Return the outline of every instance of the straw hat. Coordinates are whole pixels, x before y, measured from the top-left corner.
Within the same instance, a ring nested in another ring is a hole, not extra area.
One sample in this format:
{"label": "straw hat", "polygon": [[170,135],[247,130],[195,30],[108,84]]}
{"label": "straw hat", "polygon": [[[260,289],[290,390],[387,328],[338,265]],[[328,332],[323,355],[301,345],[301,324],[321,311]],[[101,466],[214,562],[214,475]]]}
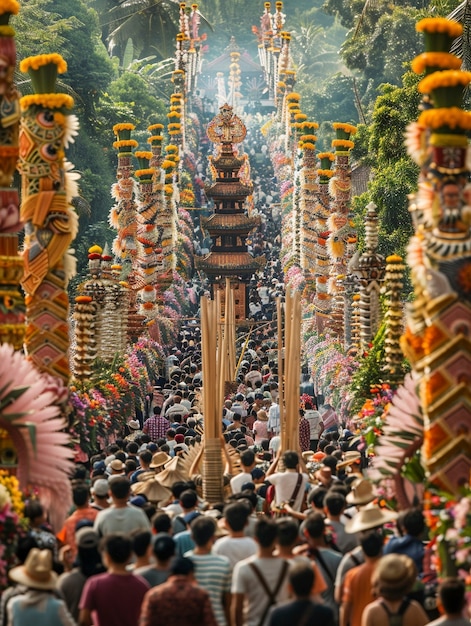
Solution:
{"label": "straw hat", "polygon": [[128,427],[133,430],[138,430],[140,427],[140,425],[138,421],[136,420],[130,420],[128,423]]}
{"label": "straw hat", "polygon": [[373,501],[376,496],[373,490],[373,485],[369,480],[360,478],[354,482],[351,488],[351,492],[346,496],[347,503],[354,505],[365,505]]}
{"label": "straw hat", "polygon": [[151,463],[149,464],[149,468],[154,469],[164,466],[165,464],[171,460],[171,457],[164,452],[163,451],[159,451],[153,455]]}
{"label": "straw hat", "polygon": [[41,550],[37,548],[31,548],[24,565],[16,567],[10,570],[9,575],[12,581],[16,582],[34,589],[45,590],[51,590],[55,589],[58,577],[56,573],[52,571],[52,554],[50,550]]}
{"label": "straw hat", "polygon": [[268,416],[265,410],[262,409],[257,412],[257,419],[261,421],[268,421]]}
{"label": "straw hat", "polygon": [[134,495],[145,495],[148,500],[153,503],[167,501],[171,495],[171,491],[163,486],[154,479],[150,479],[141,482],[137,482],[131,485],[131,490]]}
{"label": "straw hat", "polygon": [[375,579],[377,583],[379,592],[382,593],[392,592],[403,595],[409,592],[412,588],[417,577],[417,569],[413,560],[406,555],[400,554],[389,554],[382,557],[377,566],[375,573]]}
{"label": "straw hat", "polygon": [[170,462],[166,463],[165,467],[162,471],[156,475],[155,479],[162,485],[170,489],[175,482],[180,481],[184,482],[188,480],[189,476],[185,466],[184,460],[178,456],[174,456]]}
{"label": "straw hat", "polygon": [[354,463],[360,459],[361,458],[361,454],[359,452],[355,451],[348,451],[343,454],[343,459],[341,462],[337,463],[337,470],[348,466]]}
{"label": "straw hat", "polygon": [[354,517],[345,523],[345,531],[350,534],[358,533],[359,532],[376,528],[393,521],[397,519],[398,514],[395,512],[380,508],[375,505],[371,504],[361,509]]}

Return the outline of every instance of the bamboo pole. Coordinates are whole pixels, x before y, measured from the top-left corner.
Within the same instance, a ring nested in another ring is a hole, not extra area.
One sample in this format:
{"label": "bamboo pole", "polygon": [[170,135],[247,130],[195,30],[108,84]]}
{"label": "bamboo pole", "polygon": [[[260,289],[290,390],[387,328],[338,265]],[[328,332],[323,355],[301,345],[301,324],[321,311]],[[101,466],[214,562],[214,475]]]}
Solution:
{"label": "bamboo pole", "polygon": [[223,500],[223,467],[221,449],[221,417],[222,397],[220,384],[221,376],[218,365],[218,341],[220,337],[220,301],[209,300],[205,296],[201,300],[202,361],[203,381],[204,444],[203,465],[203,498],[210,503],[218,502]]}
{"label": "bamboo pole", "polygon": [[282,318],[283,314],[283,309],[280,297],[276,298],[277,316],[278,349],[278,367],[279,389],[279,404],[280,426],[281,447],[282,451],[286,450],[285,445],[285,440],[286,432],[284,416],[284,373],[283,350],[283,322]]}

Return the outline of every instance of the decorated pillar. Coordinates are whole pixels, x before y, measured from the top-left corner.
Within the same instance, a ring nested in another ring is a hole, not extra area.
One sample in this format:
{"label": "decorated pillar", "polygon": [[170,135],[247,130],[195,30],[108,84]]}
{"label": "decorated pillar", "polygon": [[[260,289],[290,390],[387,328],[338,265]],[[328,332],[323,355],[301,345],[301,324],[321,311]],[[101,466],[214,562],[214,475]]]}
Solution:
{"label": "decorated pillar", "polygon": [[331,167],[332,163],[335,159],[334,153],[326,152],[318,153],[319,164],[320,166],[317,171],[318,177],[318,190],[315,211],[316,222],[315,226],[317,235],[315,268],[316,284],[314,304],[316,315],[316,324],[318,332],[322,332],[327,321],[331,305],[331,296],[328,291],[328,284],[330,267],[330,261],[327,249],[327,241],[330,233],[328,225],[328,219],[330,216],[330,207],[329,182],[334,173]]}
{"label": "decorated pillar", "polygon": [[14,83],[14,73],[16,62],[15,32],[9,24],[10,16],[18,14],[19,4],[16,0],[0,3],[0,161],[1,165],[0,170],[0,344],[8,343],[18,350],[22,348],[25,331],[25,307],[23,298],[19,290],[20,281],[23,274],[23,260],[18,251],[18,233],[22,227],[19,211],[19,198],[17,190],[11,187],[19,153],[18,143],[20,115],[19,94]]}
{"label": "decorated pillar", "polygon": [[348,264],[356,247],[357,237],[350,209],[351,181],[350,150],[355,146],[350,137],[358,130],[353,125],[342,123],[334,123],[333,126],[336,132],[336,139],[332,141],[332,145],[335,149],[335,173],[330,182],[329,189],[333,198],[332,209],[332,214],[328,222],[330,233],[327,242],[327,246],[331,263],[328,291],[332,296],[332,311],[329,326],[332,332],[343,337],[345,344],[348,333],[348,324],[351,318],[350,312],[351,300],[345,296],[345,280],[348,270]]}
{"label": "decorated pillar", "polygon": [[403,326],[404,320],[404,308],[402,300],[403,276],[405,268],[402,257],[398,255],[391,255],[386,258],[386,270],[383,291],[385,295],[385,301],[384,303],[386,310],[384,318],[385,328],[384,363],[382,364],[383,380],[388,383],[393,387],[402,382],[404,375],[402,364],[404,357],[400,345],[400,339],[404,330]]}
{"label": "decorated pillar", "polygon": [[354,271],[359,280],[360,340],[362,352],[368,352],[370,344],[377,332],[381,322],[380,292],[385,270],[384,257],[377,253],[378,239],[378,217],[374,203],[370,203],[367,207],[365,223],[365,250],[358,258]]}
{"label": "decorated pillar", "polygon": [[401,345],[420,378],[420,398],[424,419],[424,443],[422,453],[430,482],[438,488],[458,495],[461,486],[469,484],[471,465],[471,232],[471,197],[469,183],[469,166],[466,158],[468,147],[467,133],[471,128],[471,113],[462,109],[463,90],[471,83],[471,73],[459,71],[460,60],[449,53],[453,40],[462,34],[461,24],[441,18],[427,18],[417,23],[417,30],[424,33],[426,53],[413,60],[413,71],[426,74],[419,84],[419,90],[427,97],[427,106],[420,115],[417,123],[410,126],[408,133],[408,153],[422,167],[419,192],[413,202],[416,232],[409,245],[408,258],[416,299]]}
{"label": "decorated pillar", "polygon": [[27,58],[20,63],[20,71],[29,73],[34,93],[23,97],[20,102],[23,113],[20,134],[20,159],[19,168],[22,178],[22,193],[21,218],[25,227],[23,288],[26,294],[26,306],[27,324],[25,340],[25,348],[29,357],[39,369],[68,382],[69,376],[68,296],[66,290],[68,280],[75,272],[75,262],[68,249],[77,232],[78,224],[77,216],[70,202],[73,196],[78,195],[77,185],[68,172],[73,166],[65,161],[64,151],[77,133],[78,123],[76,117],[69,114],[73,104],[72,96],[55,92],[57,74],[66,72],[67,64],[59,54],[47,54]]}

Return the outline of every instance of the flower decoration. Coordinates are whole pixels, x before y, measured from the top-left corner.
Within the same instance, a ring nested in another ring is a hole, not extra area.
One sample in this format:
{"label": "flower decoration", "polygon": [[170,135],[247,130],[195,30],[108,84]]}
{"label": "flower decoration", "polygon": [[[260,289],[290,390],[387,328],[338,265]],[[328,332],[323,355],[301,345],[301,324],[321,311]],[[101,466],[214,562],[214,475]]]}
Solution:
{"label": "flower decoration", "polygon": [[413,71],[418,74],[425,72],[429,73],[434,71],[451,69],[456,71],[460,68],[462,63],[461,59],[454,55],[447,52],[425,52],[414,58],[411,65]]}
{"label": "flower decoration", "polygon": [[60,109],[64,108],[69,109],[73,108],[74,101],[72,97],[67,94],[43,93],[30,94],[32,95],[23,96],[20,100],[20,105],[22,110],[25,110],[31,106],[39,106],[50,109]]}
{"label": "flower decoration", "polygon": [[60,54],[54,53],[52,54],[43,54],[29,57],[20,62],[20,72],[26,73],[32,70],[37,70],[45,66],[52,65],[56,66],[57,72],[60,73],[65,73],[67,70],[67,64]]}

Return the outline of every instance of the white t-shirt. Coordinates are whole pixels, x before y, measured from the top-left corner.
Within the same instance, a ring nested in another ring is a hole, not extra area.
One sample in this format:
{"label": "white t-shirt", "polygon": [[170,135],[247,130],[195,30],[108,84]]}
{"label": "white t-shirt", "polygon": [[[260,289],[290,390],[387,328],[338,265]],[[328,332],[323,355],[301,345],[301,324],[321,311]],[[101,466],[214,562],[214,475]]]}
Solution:
{"label": "white t-shirt", "polygon": [[321,427],[323,423],[319,411],[315,410],[307,410],[304,415],[304,418],[309,422],[310,430],[310,440],[318,440]]}
{"label": "white t-shirt", "polygon": [[244,484],[249,482],[253,482],[251,473],[246,473],[244,472],[233,477],[230,481],[230,486],[233,494],[240,493]]}
{"label": "white t-shirt", "polygon": [[257,550],[257,543],[250,537],[233,537],[227,536],[221,538],[216,541],[211,552],[218,555],[227,557],[230,563],[232,569],[236,563],[256,554]]}
{"label": "white t-shirt", "polygon": [[[290,501],[294,493],[298,478],[298,472],[278,472],[267,477],[268,481],[275,486],[275,503],[277,506]],[[291,505],[294,510],[299,511],[301,510],[304,495],[309,478],[308,478],[307,474],[302,473],[302,480],[294,504]]]}
{"label": "white t-shirt", "polygon": [[[258,626],[269,600],[266,592],[263,588],[257,576],[248,563],[253,561],[262,574],[269,588],[274,590],[279,578],[285,560],[280,558],[261,558],[254,556],[237,563],[234,568],[232,580],[232,593],[245,594],[244,613],[244,626]],[[289,568],[287,568],[283,582],[277,595],[277,602],[275,606],[287,600],[289,596],[288,583],[288,574]],[[264,621],[264,626],[268,623],[268,616],[269,612],[267,612],[267,616]]]}

